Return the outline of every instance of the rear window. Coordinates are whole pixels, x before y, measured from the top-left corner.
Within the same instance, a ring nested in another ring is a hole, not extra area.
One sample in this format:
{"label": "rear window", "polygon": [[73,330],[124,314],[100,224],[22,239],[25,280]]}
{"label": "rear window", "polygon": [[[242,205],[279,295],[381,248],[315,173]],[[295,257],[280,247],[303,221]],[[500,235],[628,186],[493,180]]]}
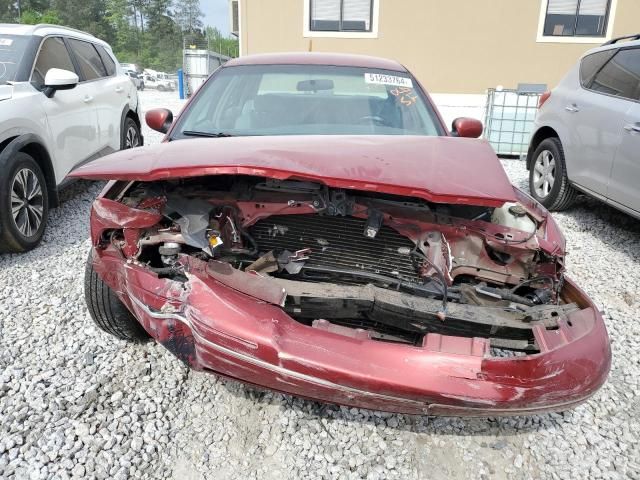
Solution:
{"label": "rear window", "polygon": [[0,34],[0,84],[15,80],[15,76],[30,38],[27,36],[8,35]]}
{"label": "rear window", "polygon": [[640,100],[640,49],[625,49],[620,51],[595,74],[593,81],[589,89],[615,96],[633,100]]}
{"label": "rear window", "polygon": [[609,50],[597,52],[584,57],[582,60],[580,68],[580,80],[583,87],[588,88],[595,76],[606,63],[618,51],[614,49],[613,50]]}

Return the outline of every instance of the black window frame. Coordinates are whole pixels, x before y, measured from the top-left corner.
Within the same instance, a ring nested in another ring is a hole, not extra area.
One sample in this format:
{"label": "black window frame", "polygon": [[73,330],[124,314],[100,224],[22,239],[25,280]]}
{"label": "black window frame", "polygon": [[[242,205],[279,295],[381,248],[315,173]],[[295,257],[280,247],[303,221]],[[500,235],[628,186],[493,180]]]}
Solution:
{"label": "black window frame", "polygon": [[[589,80],[588,84],[583,84],[581,76],[579,71],[580,82],[582,87],[590,92],[630,102],[640,103],[640,98],[636,99],[624,96],[617,95],[599,90],[592,89],[591,87],[597,76],[604,68],[622,52],[628,50],[634,50],[638,51],[640,56],[640,46],[630,46],[632,47],[627,47],[612,49],[610,50],[614,52],[614,54],[596,70]],[[603,50],[599,52],[594,52],[594,54],[604,52]],[[582,69],[582,60],[580,66]],[[586,55],[583,60],[588,57]]]}
{"label": "black window frame", "polygon": [[603,34],[580,34],[576,33],[579,19],[579,13],[582,0],[577,0],[575,15],[574,14],[573,34],[569,35],[562,35],[546,34],[544,33],[549,13],[549,8],[550,0],[547,0],[546,9],[542,29],[542,34],[544,37],[563,38],[607,38],[607,31],[611,9],[612,4],[612,0],[607,0],[606,10],[603,23]]}
{"label": "black window frame", "polygon": [[344,6],[344,0],[340,0],[340,17],[338,21],[338,29],[322,29],[314,28],[313,23],[313,5],[316,0],[308,0],[309,4],[309,13],[308,24],[310,32],[334,32],[339,33],[343,32],[348,33],[369,33],[373,32],[374,12],[374,2],[378,1],[380,0],[368,0],[370,4],[369,13],[369,29],[355,29],[343,28]]}

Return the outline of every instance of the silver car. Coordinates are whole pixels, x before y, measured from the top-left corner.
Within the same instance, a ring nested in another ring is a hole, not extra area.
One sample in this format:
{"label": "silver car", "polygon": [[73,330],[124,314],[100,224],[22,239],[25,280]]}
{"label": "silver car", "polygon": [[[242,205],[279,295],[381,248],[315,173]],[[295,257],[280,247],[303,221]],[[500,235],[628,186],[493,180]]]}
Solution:
{"label": "silver car", "polygon": [[592,196],[640,219],[640,34],[613,40],[586,53],[553,90],[544,94],[541,98],[527,157],[527,165],[531,195],[550,210],[562,210],[569,207],[580,191]]}

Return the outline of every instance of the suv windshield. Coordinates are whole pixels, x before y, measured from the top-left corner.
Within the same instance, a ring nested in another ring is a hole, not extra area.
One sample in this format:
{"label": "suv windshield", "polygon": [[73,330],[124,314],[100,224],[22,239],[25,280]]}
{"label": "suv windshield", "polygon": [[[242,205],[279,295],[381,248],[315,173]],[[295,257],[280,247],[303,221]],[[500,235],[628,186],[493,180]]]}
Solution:
{"label": "suv windshield", "polygon": [[444,135],[443,130],[431,106],[409,73],[361,68],[314,65],[252,65],[221,68],[206,85],[179,120],[173,138],[183,138],[193,136],[278,135],[350,135]]}
{"label": "suv windshield", "polygon": [[21,36],[0,34],[0,85],[15,79],[16,72],[30,37],[26,36]]}

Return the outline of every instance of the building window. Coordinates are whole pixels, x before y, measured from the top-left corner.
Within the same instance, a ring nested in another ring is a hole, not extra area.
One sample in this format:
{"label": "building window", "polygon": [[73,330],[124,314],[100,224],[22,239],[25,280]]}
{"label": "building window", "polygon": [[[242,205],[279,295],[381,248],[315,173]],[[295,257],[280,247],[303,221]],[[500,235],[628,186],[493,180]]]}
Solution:
{"label": "building window", "polygon": [[547,37],[605,37],[607,33],[607,26],[611,0],[548,0],[543,31],[543,35]]}
{"label": "building window", "polygon": [[309,30],[313,32],[372,32],[373,5],[373,0],[310,0]]}
{"label": "building window", "polygon": [[230,33],[238,37],[239,35],[239,4],[238,0],[232,0],[230,3],[231,24]]}

